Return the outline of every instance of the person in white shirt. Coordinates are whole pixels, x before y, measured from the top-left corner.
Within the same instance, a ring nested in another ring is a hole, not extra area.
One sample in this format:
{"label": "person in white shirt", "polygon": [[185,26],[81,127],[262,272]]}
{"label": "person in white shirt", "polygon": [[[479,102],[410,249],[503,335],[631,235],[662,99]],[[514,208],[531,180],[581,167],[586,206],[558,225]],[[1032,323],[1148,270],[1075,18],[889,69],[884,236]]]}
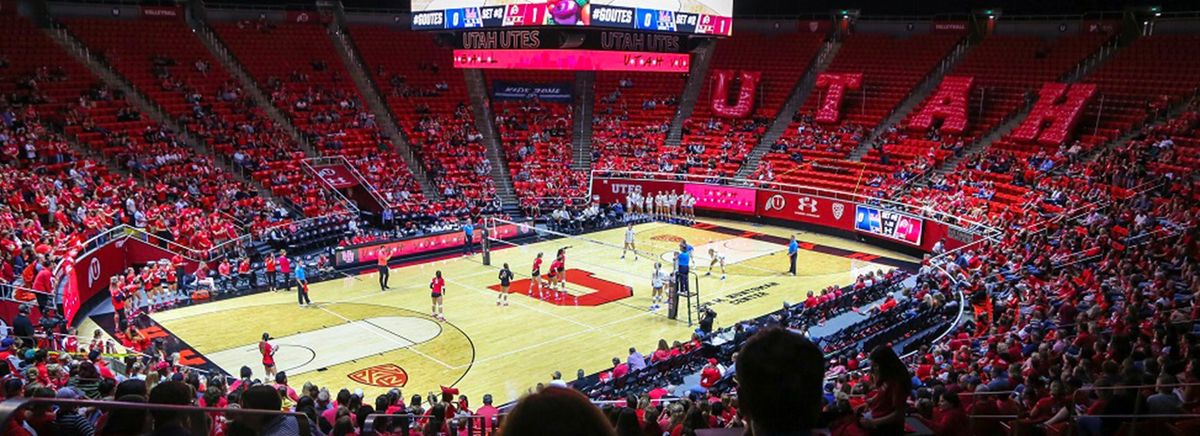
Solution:
{"label": "person in white shirt", "polygon": [[634,226],[631,222],[627,227],[625,234],[625,239],[621,259],[625,259],[626,255],[626,251],[633,251],[634,255],[634,260],[637,261],[637,254],[635,246],[635,234],[633,228]]}
{"label": "person in white shirt", "polygon": [[705,276],[711,276],[714,266],[719,265],[721,269],[721,280],[726,280],[725,260],[725,256],[719,253],[713,248],[709,248],[708,253],[710,257],[710,264],[708,272],[706,272]]}
{"label": "person in white shirt", "polygon": [[626,196],[626,207],[627,221],[629,216],[631,216],[637,212],[634,206],[636,202],[636,193],[631,193]]}
{"label": "person in white shirt", "polygon": [[644,205],[643,212],[647,219],[653,219],[653,214],[655,210],[654,208],[655,204],[653,200],[655,195],[651,194],[644,197]]}
{"label": "person in white shirt", "polygon": [[663,289],[670,282],[668,274],[661,269],[661,263],[655,263],[651,278],[652,292],[652,303],[649,310],[653,312],[658,310],[663,297]]}
{"label": "person in white shirt", "polygon": [[667,200],[668,208],[669,218],[673,218],[677,216],[679,197],[673,190],[668,195],[668,202]]}
{"label": "person in white shirt", "polygon": [[564,388],[568,388],[568,384],[561,379],[561,372],[555,370],[552,375],[552,380],[547,384],[550,386]]}

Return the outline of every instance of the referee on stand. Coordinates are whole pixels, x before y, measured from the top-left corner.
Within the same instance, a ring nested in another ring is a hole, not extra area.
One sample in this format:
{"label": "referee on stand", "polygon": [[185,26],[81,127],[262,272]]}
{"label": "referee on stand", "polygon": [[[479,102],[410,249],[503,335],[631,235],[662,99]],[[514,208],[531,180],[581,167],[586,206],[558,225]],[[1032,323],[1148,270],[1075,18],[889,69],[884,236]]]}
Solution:
{"label": "referee on stand", "polygon": [[687,244],[685,239],[680,241],[678,256],[676,256],[676,266],[675,289],[669,296],[669,319],[675,319],[677,315],[678,305],[678,300],[680,295],[690,295],[688,279],[693,247]]}

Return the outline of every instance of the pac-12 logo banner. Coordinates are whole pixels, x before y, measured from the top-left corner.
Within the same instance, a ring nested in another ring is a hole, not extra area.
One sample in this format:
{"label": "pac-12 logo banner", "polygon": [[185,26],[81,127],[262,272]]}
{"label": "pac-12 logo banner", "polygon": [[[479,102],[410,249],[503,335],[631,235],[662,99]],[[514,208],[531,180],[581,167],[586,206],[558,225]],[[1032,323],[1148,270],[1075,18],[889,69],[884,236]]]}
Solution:
{"label": "pac-12 logo banner", "polygon": [[[578,269],[569,269],[565,270],[568,293],[554,299],[553,292],[547,292],[549,303],[562,306],[598,306],[630,297],[633,291],[632,287],[597,277],[592,272]],[[531,280],[527,278],[521,280],[513,281],[510,285],[510,292],[529,295]],[[488,287],[495,291],[501,291],[500,285],[496,284]],[[532,298],[538,298],[538,295],[531,295]]]}
{"label": "pac-12 logo banner", "polygon": [[854,222],[846,211],[848,203],[836,200],[808,195],[761,190],[757,192],[759,205],[757,212],[758,216],[815,224],[845,230],[851,230]]}
{"label": "pac-12 logo banner", "polygon": [[405,370],[397,365],[388,363],[374,366],[358,370],[352,373],[348,374],[348,378],[356,382],[372,386],[389,388],[394,387],[403,387],[407,384],[408,376]]}

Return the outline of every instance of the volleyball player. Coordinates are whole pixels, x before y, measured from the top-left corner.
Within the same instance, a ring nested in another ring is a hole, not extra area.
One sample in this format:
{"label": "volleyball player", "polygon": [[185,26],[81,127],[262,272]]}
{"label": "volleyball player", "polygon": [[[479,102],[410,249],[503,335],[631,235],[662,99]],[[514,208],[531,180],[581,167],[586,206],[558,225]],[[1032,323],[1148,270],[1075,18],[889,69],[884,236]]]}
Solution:
{"label": "volleyball player", "polygon": [[626,250],[633,251],[634,255],[634,260],[637,261],[637,254],[635,244],[635,234],[633,228],[634,226],[631,222],[627,227],[625,234],[625,239],[621,259],[625,259],[626,254]]}
{"label": "volleyball player", "polygon": [[650,312],[656,312],[660,307],[659,303],[661,302],[663,294],[664,287],[670,282],[670,278],[664,270],[663,272],[661,263],[656,262],[654,266],[654,270],[651,277],[652,291],[652,303],[650,307]]}
{"label": "volleyball player", "polygon": [[677,216],[678,209],[678,205],[680,197],[673,190],[668,194],[667,201],[667,207],[669,215],[669,219],[672,220]]}
{"label": "volleyball player", "polygon": [[636,216],[637,210],[639,208],[634,205],[636,204],[641,205],[637,203],[636,193],[629,193],[626,197],[626,214],[625,220],[628,221],[632,218]]}
{"label": "volleyball player", "polygon": [[273,379],[276,373],[276,364],[273,357],[278,348],[269,343],[270,337],[269,333],[264,332],[262,335],[262,339],[259,344],[259,350],[262,357],[262,364],[264,367],[267,379]]}
{"label": "volleyball player", "polygon": [[445,321],[444,315],[443,296],[445,289],[445,281],[442,276],[442,272],[439,270],[435,272],[435,276],[431,281],[430,285],[432,306],[432,317],[440,321]]}
{"label": "volleyball player", "polygon": [[510,286],[513,274],[507,263],[504,263],[498,277],[500,281],[501,289],[496,302],[497,306],[503,305],[508,307],[508,296],[510,293]]}
{"label": "volleyball player", "polygon": [[557,258],[559,262],[558,273],[558,279],[557,281],[561,292],[565,292],[566,284],[565,278],[566,278],[565,270],[566,254],[565,256],[566,250],[571,246],[566,246],[560,248],[557,253]]}
{"label": "volleyball player", "polygon": [[725,256],[717,252],[715,248],[711,247],[707,250],[711,260],[708,272],[706,272],[705,276],[711,276],[714,266],[719,265],[721,269],[721,280],[726,280],[725,260]]}
{"label": "volleyball player", "polygon": [[543,298],[544,295],[542,283],[541,268],[543,253],[539,252],[536,257],[533,263],[531,273],[531,280],[530,287],[527,294],[532,297],[534,296],[534,289],[536,286],[538,292],[537,298]]}
{"label": "volleyball player", "polygon": [[655,210],[654,207],[654,194],[650,194],[643,198],[644,202],[643,213],[645,219],[650,220],[654,218],[653,214]]}
{"label": "volleyball player", "polygon": [[563,282],[563,278],[564,274],[563,269],[564,260],[560,254],[553,260],[550,267],[550,271],[548,275],[550,289],[556,300],[561,300],[561,292],[559,284]]}

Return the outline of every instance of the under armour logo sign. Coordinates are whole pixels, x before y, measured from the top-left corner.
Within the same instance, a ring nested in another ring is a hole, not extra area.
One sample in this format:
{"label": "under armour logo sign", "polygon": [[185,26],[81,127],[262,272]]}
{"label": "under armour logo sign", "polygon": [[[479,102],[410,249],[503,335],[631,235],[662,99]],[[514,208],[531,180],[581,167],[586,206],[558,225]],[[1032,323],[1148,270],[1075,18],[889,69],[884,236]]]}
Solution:
{"label": "under armour logo sign", "polygon": [[800,197],[797,207],[797,210],[801,212],[816,213],[817,210],[818,200],[810,197]]}

